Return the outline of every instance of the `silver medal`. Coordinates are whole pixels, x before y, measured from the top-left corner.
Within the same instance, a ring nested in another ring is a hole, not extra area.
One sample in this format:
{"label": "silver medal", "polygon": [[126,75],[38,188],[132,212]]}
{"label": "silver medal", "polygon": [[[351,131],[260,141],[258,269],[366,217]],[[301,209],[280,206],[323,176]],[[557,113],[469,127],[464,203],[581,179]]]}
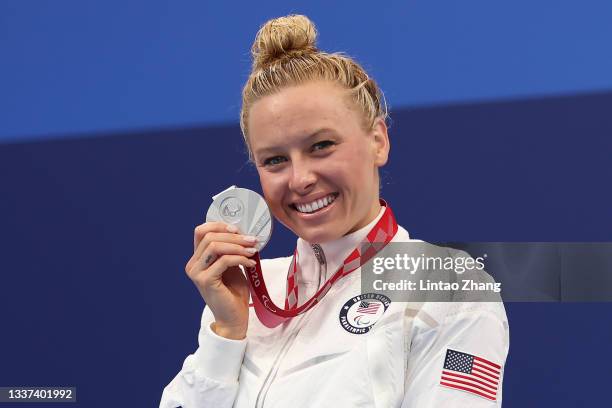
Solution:
{"label": "silver medal", "polygon": [[206,216],[206,222],[219,221],[236,226],[241,234],[256,236],[258,240],[255,246],[260,252],[270,239],[272,231],[272,219],[270,211],[264,199],[256,192],[248,189],[232,186],[213,197],[213,201],[208,210]]}

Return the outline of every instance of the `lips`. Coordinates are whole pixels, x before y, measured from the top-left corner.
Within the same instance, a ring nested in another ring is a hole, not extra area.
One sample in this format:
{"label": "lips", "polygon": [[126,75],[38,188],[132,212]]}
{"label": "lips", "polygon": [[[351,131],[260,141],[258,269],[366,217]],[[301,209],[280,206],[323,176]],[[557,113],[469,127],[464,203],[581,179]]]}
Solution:
{"label": "lips", "polygon": [[335,192],[327,195],[321,198],[314,200],[306,202],[298,203],[291,204],[291,207],[295,210],[301,213],[307,214],[311,214],[321,210],[325,208],[335,201],[339,194],[340,193]]}

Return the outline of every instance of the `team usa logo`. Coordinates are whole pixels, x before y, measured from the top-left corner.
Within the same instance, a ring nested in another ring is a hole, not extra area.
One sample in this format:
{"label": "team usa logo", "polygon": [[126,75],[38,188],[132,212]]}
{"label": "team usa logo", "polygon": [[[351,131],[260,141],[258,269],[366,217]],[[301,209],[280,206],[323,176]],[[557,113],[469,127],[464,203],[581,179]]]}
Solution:
{"label": "team usa logo", "polygon": [[352,298],[342,306],[339,317],[340,323],[343,328],[350,333],[355,334],[366,334],[372,327],[382,316],[389,306],[391,302],[389,298],[383,295],[375,293],[366,293]]}

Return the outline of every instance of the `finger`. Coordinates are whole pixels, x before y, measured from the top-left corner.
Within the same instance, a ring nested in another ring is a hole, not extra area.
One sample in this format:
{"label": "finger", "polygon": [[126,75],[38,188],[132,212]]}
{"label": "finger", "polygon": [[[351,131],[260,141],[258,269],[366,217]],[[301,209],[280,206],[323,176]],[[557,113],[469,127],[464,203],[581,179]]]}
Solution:
{"label": "finger", "polygon": [[248,247],[254,246],[257,241],[257,237],[236,234],[224,232],[221,233],[217,232],[209,232],[200,242],[198,246],[195,250],[194,256],[199,259],[209,245],[214,242],[222,242],[231,243]]}
{"label": "finger", "polygon": [[244,256],[240,255],[222,255],[208,268],[194,277],[194,279],[200,279],[203,281],[215,282],[221,280],[223,273],[231,267],[241,265],[246,268],[255,266],[255,261]]}
{"label": "finger", "polygon": [[207,233],[212,232],[225,232],[234,233],[238,232],[238,228],[231,224],[226,224],[222,222],[206,222],[195,227],[194,232],[194,252],[198,246],[200,242]]}
{"label": "finger", "polygon": [[206,249],[201,256],[194,255],[189,261],[186,267],[186,272],[190,277],[197,274],[202,270],[209,268],[218,258],[224,255],[241,255],[247,257],[251,257],[256,252],[256,248],[252,247],[245,247],[241,245],[232,243],[218,241],[214,241],[207,246]]}
{"label": "finger", "polygon": [[225,255],[239,255],[247,257],[253,256],[257,249],[253,247],[243,247],[242,245],[225,242],[216,241],[211,243],[203,253],[200,259],[203,270],[204,269],[210,266],[217,259]]}

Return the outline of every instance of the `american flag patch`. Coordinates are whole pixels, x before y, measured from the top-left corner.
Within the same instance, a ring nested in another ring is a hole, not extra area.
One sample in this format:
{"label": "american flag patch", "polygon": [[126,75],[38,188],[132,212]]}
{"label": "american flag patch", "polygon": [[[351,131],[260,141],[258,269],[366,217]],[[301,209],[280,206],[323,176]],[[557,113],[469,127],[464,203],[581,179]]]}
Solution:
{"label": "american flag patch", "polygon": [[378,310],[381,305],[381,303],[377,302],[370,302],[362,301],[359,305],[359,306],[356,312],[359,313],[376,314]]}
{"label": "american flag patch", "polygon": [[448,348],[445,359],[440,381],[440,385],[465,391],[485,398],[495,402],[501,373],[501,366],[483,358],[473,355],[449,349]]}

